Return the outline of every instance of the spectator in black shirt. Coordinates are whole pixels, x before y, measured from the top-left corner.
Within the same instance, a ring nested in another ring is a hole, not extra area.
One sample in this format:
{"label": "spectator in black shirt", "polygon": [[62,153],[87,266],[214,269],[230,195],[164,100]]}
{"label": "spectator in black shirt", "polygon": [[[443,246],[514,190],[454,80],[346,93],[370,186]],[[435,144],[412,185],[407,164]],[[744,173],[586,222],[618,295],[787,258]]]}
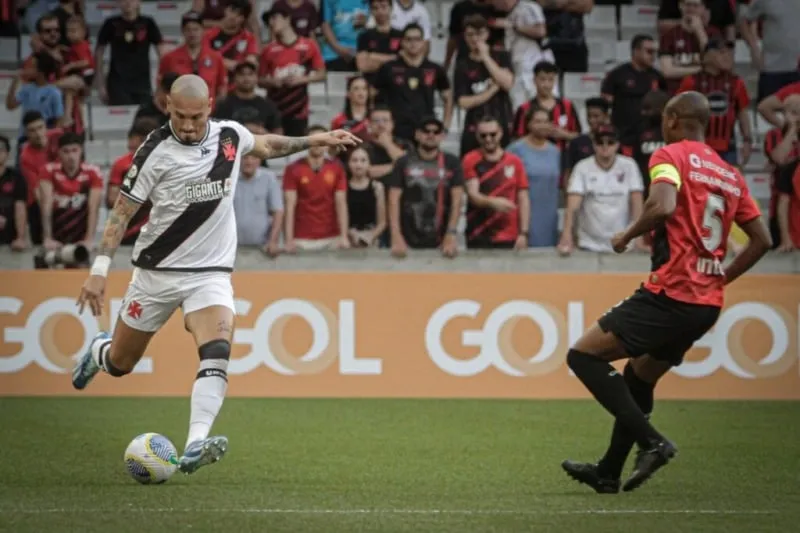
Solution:
{"label": "spectator in black shirt", "polygon": [[593,97],[586,100],[587,120],[589,127],[589,132],[580,135],[569,142],[567,150],[562,159],[565,171],[564,175],[568,177],[572,169],[578,162],[594,155],[594,144],[592,138],[600,126],[609,124],[610,120],[610,105],[607,100],[601,97]]}
{"label": "spectator in black shirt", "polygon": [[491,48],[502,48],[504,44],[505,32],[504,26],[506,14],[496,9],[491,0],[461,0],[454,5],[450,13],[449,26],[449,31],[444,68],[449,71],[452,61],[469,52],[464,36],[465,27],[464,23],[467,18],[473,15],[482,15],[489,25],[489,33],[487,42]]}
{"label": "spectator in black shirt", "polygon": [[580,73],[588,71],[588,52],[583,15],[590,13],[594,6],[594,0],[538,0],[545,13],[549,46],[555,57],[556,64],[562,72],[576,72]]}
{"label": "spectator in black shirt", "polygon": [[258,80],[256,68],[252,63],[246,61],[237,65],[234,70],[233,78],[234,86],[233,91],[216,104],[214,115],[217,118],[260,124],[268,133],[282,134],[281,114],[274,103],[267,98],[257,95],[255,91]]}
{"label": "spectator in black shirt", "polygon": [[636,161],[642,175],[644,187],[644,194],[646,199],[650,182],[649,173],[649,161],[654,152],[665,145],[662,132],[662,113],[670,97],[665,91],[655,90],[647,94],[642,101],[641,114],[637,123],[638,127],[632,136],[621,139],[621,152],[625,155],[631,157]]}
{"label": "spectator in black shirt", "polygon": [[396,161],[408,152],[414,149],[410,142],[394,136],[394,123],[391,110],[384,106],[376,106],[370,111],[369,122],[369,133],[370,141],[364,145],[370,157],[370,165],[369,174],[372,179],[380,180],[386,187]]}
{"label": "spectator in black shirt", "polygon": [[642,100],[646,94],[652,90],[666,90],[667,86],[665,78],[654,66],[656,55],[656,44],[652,37],[642,34],[634,37],[631,43],[631,61],[618,66],[608,73],[603,81],[601,90],[602,94],[612,105],[612,112],[611,121],[622,138],[628,137],[636,132],[636,126],[640,118]]}
{"label": "spectator in black shirt", "polygon": [[10,143],[8,138],[0,135],[0,244],[10,244],[13,251],[20,251],[26,249],[28,245],[26,236],[27,220],[27,187],[26,182],[19,172],[7,165],[10,152]]}
{"label": "spectator in black shirt", "polygon": [[395,131],[398,136],[407,140],[413,140],[416,125],[420,117],[434,114],[435,95],[438,91],[444,103],[444,127],[448,128],[452,118],[453,104],[452,92],[446,72],[441,66],[427,59],[425,55],[425,44],[423,30],[417,23],[411,23],[404,29],[401,49],[397,59],[386,63],[379,70],[375,80],[375,87],[379,92],[377,101],[389,106],[392,111],[396,125]]}
{"label": "spectator in black shirt", "polygon": [[163,75],[157,90],[150,100],[139,107],[134,117],[134,121],[144,117],[150,117],[156,119],[160,125],[164,125],[169,118],[166,106],[166,97],[169,93],[173,84],[179,76],[174,73],[170,72]]}
{"label": "spectator in black shirt", "polygon": [[[155,21],[150,17],[140,15],[140,0],[119,0],[120,14],[106,18],[98,35],[95,55],[97,87],[101,100],[108,105],[141,105],[150,100],[152,94],[149,51],[151,46],[156,46],[160,58],[165,51],[162,35]],[[110,45],[110,64],[106,78],[104,67],[104,54]]]}
{"label": "spectator in black shirt", "polygon": [[368,82],[373,86],[377,71],[387,62],[397,59],[397,55],[403,35],[402,31],[392,28],[391,23],[392,4],[391,0],[370,0],[370,6],[371,14],[375,22],[375,27],[366,30],[359,35],[357,43],[356,65],[359,71],[363,73]]}
{"label": "spectator in black shirt", "polygon": [[456,66],[454,80],[457,105],[466,111],[460,149],[461,158],[468,152],[479,147],[475,134],[477,125],[484,117],[490,116],[497,120],[503,130],[502,143],[503,148],[510,142],[513,113],[509,92],[514,83],[514,77],[509,54],[504,51],[491,51],[487,41],[490,32],[486,19],[480,15],[472,15],[464,20],[464,37],[470,51],[465,55],[460,56]]}
{"label": "spectator in black shirt", "polygon": [[416,130],[417,151],[405,155],[397,161],[389,182],[389,212],[392,255],[404,258],[409,247],[413,249],[431,249],[440,248],[445,257],[454,257],[457,253],[457,228],[464,192],[464,181],[461,163],[456,156],[442,151],[440,146],[445,134],[444,124],[433,116],[422,118]]}

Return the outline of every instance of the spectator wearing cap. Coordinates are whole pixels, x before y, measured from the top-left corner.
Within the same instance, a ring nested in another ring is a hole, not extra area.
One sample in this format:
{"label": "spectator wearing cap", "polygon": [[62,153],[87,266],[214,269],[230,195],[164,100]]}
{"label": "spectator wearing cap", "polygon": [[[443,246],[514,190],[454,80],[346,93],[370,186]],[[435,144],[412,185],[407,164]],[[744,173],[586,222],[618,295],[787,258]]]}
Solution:
{"label": "spectator wearing cap", "polygon": [[26,249],[28,245],[26,234],[27,228],[27,185],[25,180],[15,169],[8,165],[10,153],[10,143],[7,137],[0,135],[0,245],[10,245],[12,250],[19,251]]}
{"label": "spectator wearing cap", "polygon": [[503,131],[501,138],[502,146],[506,146],[510,141],[510,135],[513,113],[509,92],[514,83],[510,54],[501,50],[493,51],[488,46],[489,28],[486,19],[480,15],[472,15],[464,21],[464,35],[468,48],[468,53],[460,55],[456,65],[454,78],[455,96],[457,105],[466,111],[461,139],[460,154],[462,158],[469,152],[479,147],[479,140],[476,135],[477,126],[484,117],[489,116],[495,118]]}
{"label": "spectator wearing cap", "polygon": [[[761,101],[780,90],[784,86],[800,81],[800,73],[798,62],[800,58],[800,40],[796,34],[800,25],[800,12],[796,0],[753,0],[747,5],[742,5],[740,30],[742,37],[748,45],[753,64],[760,71],[757,100]],[[760,42],[757,29],[759,24],[763,24],[761,33],[763,37]]]}
{"label": "spectator wearing cap", "polygon": [[[703,94],[708,98],[710,109],[710,118],[704,141],[715,150],[728,164],[746,166],[751,154],[753,138],[749,106],[750,100],[745,83],[739,76],[732,72],[734,61],[734,43],[717,39],[709,39],[704,51],[702,69],[699,73],[685,77],[678,88],[678,92],[697,91]],[[734,137],[734,128],[737,120],[742,134],[741,158],[737,156],[737,149]]]}
{"label": "spectator wearing cap", "polygon": [[[154,19],[140,14],[140,0],[119,0],[120,14],[108,17],[103,23],[98,34],[95,53],[96,73],[96,82],[101,101],[109,105],[143,105],[151,99],[152,95],[150,61],[150,48],[155,47],[159,58],[167,52],[161,31]],[[110,63],[106,77],[104,66],[106,50],[110,47]]]}
{"label": "spectator wearing cap", "polygon": [[528,242],[527,246],[532,248],[545,247],[553,248],[558,243],[558,208],[560,196],[561,162],[561,151],[550,139],[552,133],[553,125],[548,112],[540,108],[530,108],[526,116],[527,134],[510,145],[507,150],[521,160],[528,178],[529,210]]}
{"label": "spectator wearing cap", "polygon": [[233,200],[236,220],[238,244],[242,246],[257,246],[270,257],[277,257],[280,251],[280,242],[284,221],[284,202],[280,182],[272,171],[260,166],[260,159],[252,155],[243,155],[241,163],[240,173]]}
{"label": "spectator wearing cap", "polygon": [[222,119],[235,120],[241,123],[254,123],[260,125],[268,132],[278,134],[282,133],[281,114],[274,102],[269,99],[255,94],[258,80],[256,66],[248,61],[235,66],[233,77],[233,87],[231,92],[223,99],[218,102],[215,108],[214,116]]}
{"label": "spectator wearing cap", "polygon": [[321,7],[322,15],[321,29],[325,42],[322,48],[322,56],[329,71],[356,71],[355,57],[358,38],[366,27],[369,14],[367,0],[324,0]]}
{"label": "spectator wearing cap", "polygon": [[583,133],[574,139],[570,141],[563,155],[563,160],[566,177],[568,176],[575,164],[582,160],[593,155],[593,134],[597,131],[599,127],[610,123],[610,105],[608,101],[602,97],[594,97],[586,100],[586,106],[587,120],[589,127],[589,133]]}
{"label": "spectator wearing cap", "polygon": [[[135,152],[143,143],[150,132],[159,127],[157,120],[153,118],[142,118],[135,120],[128,133],[128,153],[118,158],[112,165],[110,172],[106,194],[106,207],[112,210],[116,202],[126,174],[132,166]],[[134,216],[129,222],[121,242],[122,245],[134,245],[143,226],[147,223],[152,205],[148,200],[142,205]]]}
{"label": "spectator wearing cap", "polygon": [[370,163],[369,175],[372,179],[381,181],[384,185],[384,189],[388,191],[388,183],[393,171],[395,162],[414,148],[411,142],[394,136],[394,122],[391,109],[385,106],[377,105],[370,110],[369,121],[369,141],[363,144],[369,155]]}
{"label": "spectator wearing cap", "polygon": [[475,133],[480,147],[463,156],[462,163],[468,197],[466,239],[468,249],[524,249],[528,247],[528,233],[530,214],[530,205],[528,193],[528,178],[523,164],[519,157],[502,148],[503,129],[496,117],[486,116],[477,123]]}
{"label": "spectator wearing cap", "polygon": [[181,25],[182,32],[184,39],[184,44],[163,56],[160,62],[158,71],[159,79],[169,71],[179,75],[195,74],[201,77],[208,86],[210,95],[216,99],[224,97],[227,91],[228,76],[223,57],[204,42],[203,38],[204,32],[202,15],[191,11],[182,16]]}
{"label": "spectator wearing cap", "polygon": [[310,111],[309,84],[323,81],[326,76],[325,66],[317,43],[312,39],[298,36],[291,25],[290,13],[286,9],[279,6],[274,6],[266,15],[273,40],[263,48],[259,62],[259,85],[267,89],[269,98],[275,102],[282,116],[283,134],[290,136],[301,136],[306,134]]}
{"label": "spectator wearing cap", "polygon": [[[310,37],[314,35],[319,27],[320,23],[320,15],[315,3],[310,0],[276,0],[272,3],[273,8],[278,8],[285,12],[288,12],[291,20],[291,24],[295,32],[302,37]],[[262,20],[265,26],[268,26],[268,21],[265,12],[262,16]]]}
{"label": "spectator wearing cap", "polygon": [[28,219],[31,240],[34,245],[42,245],[41,213],[39,199],[39,175],[48,163],[58,161],[58,141],[64,131],[59,128],[48,129],[44,117],[37,111],[29,111],[23,115],[22,122],[27,141],[21,147],[19,158],[19,167],[22,175],[26,182],[27,193]]}
{"label": "spectator wearing cap", "polygon": [[[61,90],[49,81],[56,74],[58,67],[57,62],[47,53],[43,51],[34,54],[30,61],[26,62],[23,68],[13,80],[6,96],[5,104],[8,110],[13,110],[21,107],[23,115],[30,111],[37,111],[44,119],[46,124],[50,127],[60,124],[64,117],[64,109],[63,96]],[[24,126],[20,126],[20,138],[24,137]],[[32,81],[22,83],[25,78]]]}
{"label": "spectator wearing cap", "polygon": [[[611,241],[613,235],[624,230],[631,220],[637,219],[642,212],[644,187],[641,174],[635,160],[617,153],[620,146],[616,130],[611,126],[602,126],[594,136],[594,156],[580,161],[574,168],[570,177],[563,229],[558,248],[562,255],[569,255],[575,248],[575,232],[577,236],[577,248],[597,252],[613,252]],[[647,249],[642,240],[637,239],[636,248]]]}
{"label": "spectator wearing cap", "polygon": [[383,64],[375,78],[375,87],[378,92],[377,101],[390,107],[393,113],[396,127],[395,132],[398,136],[407,140],[414,140],[416,126],[420,117],[433,115],[436,93],[439,93],[444,103],[444,117],[443,124],[447,130],[452,119],[453,103],[452,91],[448,77],[442,66],[427,59],[425,55],[422,27],[413,23],[405,28],[398,58]]}
{"label": "spectator wearing cap", "polygon": [[170,91],[173,84],[179,76],[173,72],[167,72],[161,76],[156,92],[148,102],[140,105],[134,117],[134,121],[144,118],[153,118],[157,121],[159,125],[164,125],[169,119],[166,104],[166,98]]}
{"label": "spectator wearing cap", "polygon": [[357,46],[356,65],[359,71],[363,73],[371,85],[373,85],[376,74],[382,65],[397,58],[402,38],[402,31],[391,27],[392,4],[391,0],[370,0],[370,7],[371,15],[374,22],[374,27],[369,28],[359,35]]}
{"label": "spectator wearing cap", "polygon": [[97,228],[97,218],[103,191],[103,179],[99,168],[83,161],[83,146],[81,137],[73,133],[64,133],[59,140],[59,157],[57,162],[47,164],[40,174],[40,191],[42,218],[43,244],[49,250],[55,249],[64,244],[72,244],[81,243],[91,250]]}
{"label": "spectator wearing cap", "polygon": [[655,67],[656,49],[656,43],[651,36],[644,34],[638,34],[631,40],[631,61],[619,65],[606,74],[601,87],[602,96],[611,103],[611,121],[622,137],[626,138],[634,134],[637,128],[637,123],[643,98],[650,90],[667,90],[667,84],[663,75]]}
{"label": "spectator wearing cap", "polygon": [[[338,159],[330,157],[325,147],[311,147],[307,156],[288,165],[284,170],[283,185],[285,200],[285,247],[287,252],[327,250],[337,248],[345,249],[350,247],[348,232],[349,226],[346,194],[347,190],[347,180],[344,168]],[[309,134],[329,131],[321,126],[312,126],[309,130]]]}
{"label": "spectator wearing cap", "polygon": [[245,28],[252,11],[250,0],[229,0],[224,10],[224,16],[221,20],[219,25],[208,29],[204,36],[205,44],[222,55],[229,74],[229,91],[233,88],[233,72],[236,66],[244,62],[249,62],[255,65],[258,63],[259,41],[255,35]]}
{"label": "spectator wearing cap", "polygon": [[413,249],[440,249],[444,257],[454,257],[457,253],[457,230],[464,192],[464,178],[461,163],[457,157],[440,149],[445,132],[445,125],[432,115],[421,119],[416,129],[417,150],[406,154],[396,161],[389,183],[389,214],[392,255],[399,258],[406,256],[409,247]]}

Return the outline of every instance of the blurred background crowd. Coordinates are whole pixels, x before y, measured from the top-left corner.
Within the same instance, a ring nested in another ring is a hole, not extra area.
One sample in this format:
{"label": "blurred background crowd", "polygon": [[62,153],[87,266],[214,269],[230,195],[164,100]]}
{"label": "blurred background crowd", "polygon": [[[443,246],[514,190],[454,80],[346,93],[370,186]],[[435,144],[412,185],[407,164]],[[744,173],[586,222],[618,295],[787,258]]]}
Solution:
{"label": "blurred background crowd", "polygon": [[[0,9],[0,86],[6,103],[0,121],[0,243],[20,251],[34,246],[55,249],[71,242],[94,246],[136,150],[152,130],[167,123],[166,95],[177,76],[193,72],[205,79],[214,97],[213,117],[239,121],[256,133],[304,134],[345,127],[364,139],[364,145],[343,155],[317,149],[267,163],[245,156],[234,198],[240,246],[258,246],[268,255],[353,247],[384,247],[400,258],[410,249],[437,248],[450,257],[460,248],[556,248],[565,255],[576,249],[608,252],[610,237],[637,216],[648,193],[648,157],[662,145],[660,115],[666,102],[674,93],[693,89],[708,95],[712,114],[706,140],[725,160],[741,169],[771,224],[775,245],[783,253],[800,247],[800,40],[793,34],[800,25],[796,0],[655,0],[634,2],[579,0],[462,0],[455,2],[404,0],[189,0],[1,0]],[[146,203],[129,227],[123,244],[132,244],[149,216]],[[643,241],[634,246],[644,252],[649,244]]]}

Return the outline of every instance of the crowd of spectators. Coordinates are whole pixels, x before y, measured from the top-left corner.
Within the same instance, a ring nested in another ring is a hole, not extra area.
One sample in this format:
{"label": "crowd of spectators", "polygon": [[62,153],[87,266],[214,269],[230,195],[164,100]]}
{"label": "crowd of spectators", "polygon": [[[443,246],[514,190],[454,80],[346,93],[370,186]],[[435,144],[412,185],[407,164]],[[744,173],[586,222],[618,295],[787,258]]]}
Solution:
{"label": "crowd of spectators", "polygon": [[[255,132],[298,136],[333,128],[347,128],[364,139],[363,146],[342,155],[315,148],[281,169],[244,157],[234,198],[241,246],[259,246],[268,255],[337,248],[384,247],[400,258],[411,249],[440,249],[445,256],[454,257],[461,241],[470,249],[549,247],[568,255],[573,249],[610,252],[610,237],[640,213],[648,190],[647,160],[662,144],[660,114],[671,94],[692,89],[708,95],[712,116],[706,140],[728,163],[744,168],[750,160],[755,142],[751,99],[774,129],[766,135],[763,149],[772,176],[769,218],[778,250],[800,249],[800,41],[792,33],[800,21],[794,0],[753,0],[738,6],[731,0],[662,0],[656,29],[630,39],[630,59],[605,73],[600,93],[582,102],[589,131],[584,131],[577,103],[559,89],[562,74],[589,70],[589,52],[583,18],[594,10],[595,0],[461,0],[452,6],[443,58],[431,53],[435,31],[428,9],[434,3],[404,0],[277,0],[260,15],[251,0],[195,0],[180,22],[181,43],[168,45],[156,19],[140,14],[140,0],[118,0],[119,13],[104,20],[91,50],[83,0],[30,0],[2,10],[1,33],[31,40],[32,55],[25,59],[6,96],[7,109],[22,108],[16,169],[9,165],[11,142],[0,137],[0,242],[20,251],[32,245],[53,249],[70,242],[93,246],[100,205],[112,207],[134,152],[150,131],[167,123],[166,95],[177,76],[194,72],[206,81],[214,98],[214,117],[237,120]],[[129,133],[128,153],[114,163],[107,180],[82,151],[86,132],[83,103],[94,90],[103,104],[139,106]],[[331,71],[351,72],[344,107],[328,124],[311,124],[309,85],[325,80]],[[737,37],[745,42],[758,75],[757,94],[749,94],[745,80],[735,72],[734,50]],[[460,154],[442,148],[457,114],[460,118]],[[133,244],[150,211],[146,203],[129,228],[123,244]],[[151,51],[159,57],[154,89],[151,83]],[[640,241],[633,248],[646,252],[649,243]]]}

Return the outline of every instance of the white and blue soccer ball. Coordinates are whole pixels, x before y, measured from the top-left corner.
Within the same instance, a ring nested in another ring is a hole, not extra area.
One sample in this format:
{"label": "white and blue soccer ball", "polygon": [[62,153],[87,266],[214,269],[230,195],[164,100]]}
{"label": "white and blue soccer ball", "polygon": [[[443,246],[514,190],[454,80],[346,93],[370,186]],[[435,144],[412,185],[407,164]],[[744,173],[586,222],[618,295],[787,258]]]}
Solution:
{"label": "white and blue soccer ball", "polygon": [[125,451],[124,459],[127,471],[136,481],[142,484],[158,484],[166,482],[177,470],[178,460],[177,449],[169,439],[162,435],[155,433],[145,433],[133,439]]}

